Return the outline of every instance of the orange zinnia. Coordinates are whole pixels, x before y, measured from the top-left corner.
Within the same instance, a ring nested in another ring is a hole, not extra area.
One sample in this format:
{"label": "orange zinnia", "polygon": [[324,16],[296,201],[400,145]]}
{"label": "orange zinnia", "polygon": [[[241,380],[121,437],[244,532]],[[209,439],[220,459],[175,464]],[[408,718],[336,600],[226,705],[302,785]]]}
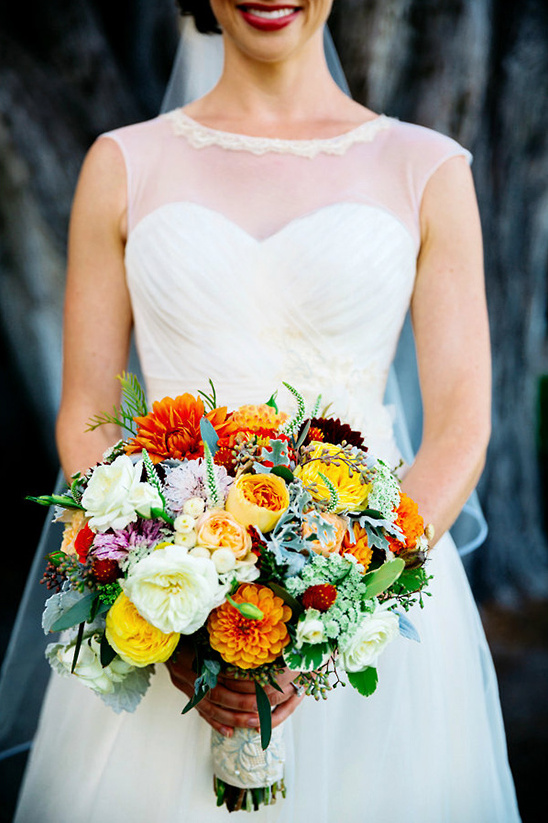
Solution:
{"label": "orange zinnia", "polygon": [[271,662],[277,659],[290,639],[286,624],[291,617],[291,609],[267,587],[257,584],[242,584],[231,598],[237,603],[250,603],[258,607],[264,615],[260,621],[246,618],[227,601],[212,612],[207,624],[211,645],[225,661],[241,669],[252,669]]}
{"label": "orange zinnia", "polygon": [[185,458],[194,459],[202,457],[204,453],[200,430],[200,420],[204,416],[209,420],[215,429],[219,439],[219,451],[223,452],[234,433],[235,427],[225,407],[217,408],[205,414],[204,406],[202,400],[186,393],[173,399],[169,397],[153,403],[152,412],[145,416],[133,418],[138,425],[138,435],[129,441],[125,451],[129,454],[136,453],[146,449],[154,463],[169,458],[181,460]]}
{"label": "orange zinnia", "polygon": [[400,503],[397,509],[396,525],[401,529],[405,537],[405,542],[400,542],[396,537],[388,536],[391,550],[396,554],[405,550],[414,549],[418,538],[424,533],[424,522],[422,517],[418,512],[418,507],[415,501],[402,492],[400,496]]}
{"label": "orange zinnia", "polygon": [[355,557],[358,562],[363,566],[365,572],[369,567],[373,553],[373,551],[368,544],[367,533],[365,529],[357,524],[353,524],[354,543],[353,544],[347,531],[344,536],[340,553],[344,555],[348,553]]}

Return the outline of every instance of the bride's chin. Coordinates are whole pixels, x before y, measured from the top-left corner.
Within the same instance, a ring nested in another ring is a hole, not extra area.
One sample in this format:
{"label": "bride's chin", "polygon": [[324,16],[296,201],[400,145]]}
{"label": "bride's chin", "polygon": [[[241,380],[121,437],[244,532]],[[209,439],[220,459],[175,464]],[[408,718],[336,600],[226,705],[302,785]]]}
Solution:
{"label": "bride's chin", "polygon": [[[311,40],[325,21],[312,4],[312,15],[310,0],[304,0],[300,3],[292,0],[285,7],[282,0],[266,0],[249,0],[249,3],[234,3],[229,0],[212,0],[211,5],[223,32],[237,50],[260,63],[276,63],[292,57]],[[320,0],[320,4],[330,8],[330,3]],[[295,9],[285,15],[286,10]]]}

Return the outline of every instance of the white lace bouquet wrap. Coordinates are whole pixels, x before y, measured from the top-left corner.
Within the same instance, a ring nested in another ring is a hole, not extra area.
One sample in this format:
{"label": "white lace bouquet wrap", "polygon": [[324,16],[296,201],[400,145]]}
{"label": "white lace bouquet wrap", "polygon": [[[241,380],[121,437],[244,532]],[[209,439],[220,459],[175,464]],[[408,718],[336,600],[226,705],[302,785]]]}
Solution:
{"label": "white lace bouquet wrap", "polygon": [[244,790],[282,785],[284,776],[285,752],[283,725],[273,728],[270,743],[266,749],[262,748],[260,734],[255,730],[236,727],[231,737],[226,737],[212,729],[211,745],[214,775],[228,784]]}

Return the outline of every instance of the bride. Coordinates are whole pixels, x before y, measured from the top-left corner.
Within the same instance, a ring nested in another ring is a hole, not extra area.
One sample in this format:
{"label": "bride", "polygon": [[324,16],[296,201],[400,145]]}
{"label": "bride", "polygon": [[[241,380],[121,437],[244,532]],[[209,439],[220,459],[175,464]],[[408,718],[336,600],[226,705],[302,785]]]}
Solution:
{"label": "bride", "polygon": [[[335,414],[363,431],[374,453],[398,466],[390,409],[382,403],[388,373],[406,312],[411,308],[424,410],[423,443],[401,482],[437,534],[430,561],[432,598],[413,616],[422,643],[392,643],[379,664],[379,690],[367,700],[342,688],[320,703],[300,698],[287,673],[280,678],[281,691],[270,690],[274,726],[286,724],[288,798],[255,813],[257,822],[373,823],[517,823],[519,819],[508,762],[493,665],[462,565],[448,531],[480,476],[489,435],[490,359],[479,218],[467,151],[444,135],[373,112],[349,99],[331,79],[323,50],[323,30],[333,0],[290,0],[286,3],[206,0],[192,4],[206,26],[218,24],[223,32],[225,60],[221,78],[211,92],[182,109],[101,136],[88,152],[76,191],[70,229],[65,320],[64,379],[57,431],[59,453],[66,477],[97,462],[119,433],[106,427],[84,433],[88,419],[120,402],[115,376],[126,368],[132,327],[135,333],[149,400],[205,388],[211,378],[224,405],[263,401],[286,379],[311,399],[320,390]],[[194,681],[191,654],[183,652],[166,667],[158,666],[151,688],[134,714],[116,715],[73,679],[52,678],[20,799],[15,823],[146,823],[215,823],[229,814],[213,804],[209,746],[210,726],[229,738],[236,726],[257,726],[256,700],[245,684],[224,680],[190,715],[180,716]]]}

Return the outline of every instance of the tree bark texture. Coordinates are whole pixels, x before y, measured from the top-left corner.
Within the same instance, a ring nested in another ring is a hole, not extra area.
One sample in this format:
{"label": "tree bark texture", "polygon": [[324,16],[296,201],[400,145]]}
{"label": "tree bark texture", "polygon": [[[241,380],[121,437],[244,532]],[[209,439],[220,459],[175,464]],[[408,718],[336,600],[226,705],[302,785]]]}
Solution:
{"label": "tree bark texture", "polygon": [[[493,347],[494,390],[493,435],[479,494],[491,529],[486,545],[474,554],[468,566],[479,595],[510,600],[521,595],[548,595],[546,536],[542,524],[540,477],[536,446],[538,378],[548,371],[546,332],[548,242],[548,8],[545,0],[364,0],[335,0],[330,26],[353,96],[374,110],[440,130],[456,138],[473,152],[475,177],[484,229],[486,272]],[[30,0],[18,8],[0,9],[0,290],[3,331],[25,382],[45,420],[44,434],[50,437],[59,391],[62,298],[66,233],[72,195],[83,155],[98,133],[157,113],[176,47],[177,25],[173,0],[107,2],[103,0]]]}

